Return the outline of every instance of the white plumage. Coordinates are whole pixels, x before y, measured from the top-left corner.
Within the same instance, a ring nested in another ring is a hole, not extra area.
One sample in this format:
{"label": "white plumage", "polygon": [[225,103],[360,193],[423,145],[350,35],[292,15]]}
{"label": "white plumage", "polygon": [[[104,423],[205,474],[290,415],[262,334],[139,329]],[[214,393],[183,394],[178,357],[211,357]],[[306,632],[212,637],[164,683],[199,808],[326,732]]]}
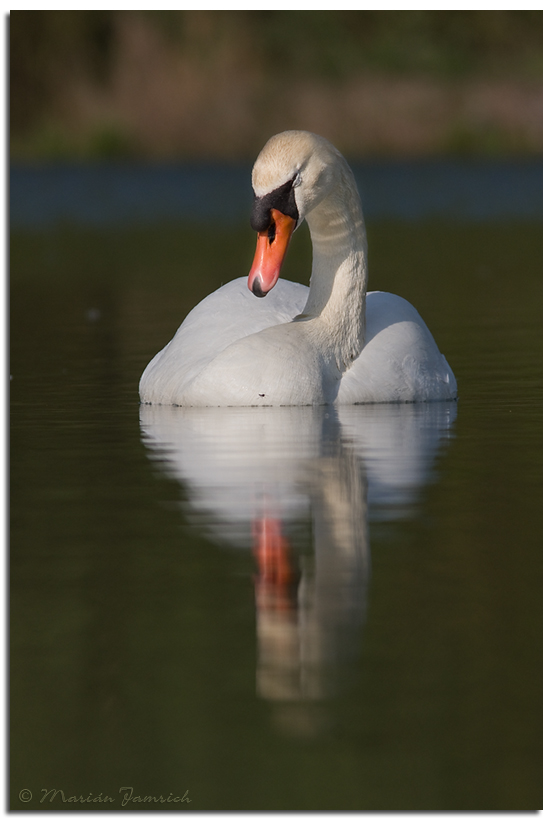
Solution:
{"label": "white plumage", "polygon": [[[170,343],[150,362],[140,381],[140,396],[143,403],[199,406],[316,405],[448,400],[457,398],[456,381],[452,371],[416,309],[401,297],[379,292],[366,293],[367,271],[366,235],[359,196],[351,170],[339,152],[323,138],[304,132],[292,131],[275,136],[267,143],[255,164],[252,177],[258,210],[265,208],[268,229],[259,231],[259,248],[268,255],[281,243],[275,275],[272,268],[267,285],[267,262],[257,257],[249,277],[234,280],[206,298],[189,314]],[[313,264],[310,288],[282,279],[274,286],[287,245],[279,237],[279,218],[298,226],[306,218],[313,243]],[[277,220],[277,240],[272,248]],[[266,297],[259,300],[250,290]],[[283,205],[283,189],[288,198]]]}

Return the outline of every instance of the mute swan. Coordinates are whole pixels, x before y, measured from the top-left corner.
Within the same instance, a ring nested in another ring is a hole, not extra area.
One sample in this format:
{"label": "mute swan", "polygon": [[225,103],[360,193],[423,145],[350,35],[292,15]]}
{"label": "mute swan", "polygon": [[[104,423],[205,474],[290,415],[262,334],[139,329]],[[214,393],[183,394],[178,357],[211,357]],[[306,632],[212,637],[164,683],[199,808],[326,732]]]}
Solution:
{"label": "mute swan", "polygon": [[[262,150],[251,173],[254,195],[251,224],[258,233],[255,257],[249,276],[229,282],[204,300],[190,312],[172,340],[146,367],[138,387],[142,403],[198,406],[315,405],[449,400],[458,397],[455,376],[416,309],[401,297],[381,292],[367,293],[367,240],[360,199],[353,175],[342,155],[324,138],[305,131],[286,131],[271,138]],[[275,289],[291,234],[306,218],[314,247],[310,288],[282,279]]]}

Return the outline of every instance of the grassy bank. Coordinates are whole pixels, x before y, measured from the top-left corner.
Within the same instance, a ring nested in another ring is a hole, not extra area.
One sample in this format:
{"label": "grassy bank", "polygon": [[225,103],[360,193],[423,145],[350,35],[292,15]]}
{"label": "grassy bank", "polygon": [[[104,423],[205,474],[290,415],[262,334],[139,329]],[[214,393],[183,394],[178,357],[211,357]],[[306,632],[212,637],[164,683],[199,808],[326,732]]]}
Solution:
{"label": "grassy bank", "polygon": [[270,134],[288,128],[304,128],[324,134],[350,156],[385,155],[418,156],[434,154],[519,155],[540,153],[542,146],[542,12],[533,11],[314,11],[179,11],[141,12],[111,11],[15,11],[10,15],[11,120],[11,156],[21,159],[134,157],[147,158],[252,158]]}

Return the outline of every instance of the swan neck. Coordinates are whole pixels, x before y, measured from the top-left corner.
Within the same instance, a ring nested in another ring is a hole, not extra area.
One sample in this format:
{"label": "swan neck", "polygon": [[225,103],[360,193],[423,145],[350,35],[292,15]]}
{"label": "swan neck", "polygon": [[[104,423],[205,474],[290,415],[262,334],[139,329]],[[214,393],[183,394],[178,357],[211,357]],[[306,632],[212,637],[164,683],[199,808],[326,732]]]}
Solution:
{"label": "swan neck", "polygon": [[360,353],[365,340],[365,309],[368,273],[367,268],[367,247],[366,232],[359,195],[350,169],[346,166],[343,170],[341,183],[307,216],[313,247],[313,262],[309,296],[303,314],[306,318],[318,318],[327,331],[330,347],[340,370],[345,371]]}

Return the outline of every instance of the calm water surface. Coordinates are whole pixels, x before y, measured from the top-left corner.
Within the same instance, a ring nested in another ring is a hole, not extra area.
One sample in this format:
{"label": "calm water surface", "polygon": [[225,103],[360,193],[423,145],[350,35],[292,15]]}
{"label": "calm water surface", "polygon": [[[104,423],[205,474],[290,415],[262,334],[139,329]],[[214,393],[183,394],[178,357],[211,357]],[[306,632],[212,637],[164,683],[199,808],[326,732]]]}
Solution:
{"label": "calm water surface", "polygon": [[[65,796],[111,796],[115,802],[80,807],[121,809],[121,787],[133,787],[135,796],[188,794],[191,804],[158,804],[155,808],[204,810],[413,809],[538,809],[541,805],[541,239],[539,224],[517,222],[469,224],[435,222],[370,224],[370,288],[397,292],[416,304],[456,373],[461,398],[455,405],[208,410],[138,407],[137,386],[141,371],[197,301],[219,285],[247,271],[255,240],[250,231],[192,227],[20,230],[12,234],[11,486],[11,772],[13,808],[79,809],[60,797],[40,804],[45,790],[62,789]],[[308,233],[299,231],[287,261],[286,277],[303,281],[309,265]],[[17,797],[24,788],[34,795],[25,805]]]}

